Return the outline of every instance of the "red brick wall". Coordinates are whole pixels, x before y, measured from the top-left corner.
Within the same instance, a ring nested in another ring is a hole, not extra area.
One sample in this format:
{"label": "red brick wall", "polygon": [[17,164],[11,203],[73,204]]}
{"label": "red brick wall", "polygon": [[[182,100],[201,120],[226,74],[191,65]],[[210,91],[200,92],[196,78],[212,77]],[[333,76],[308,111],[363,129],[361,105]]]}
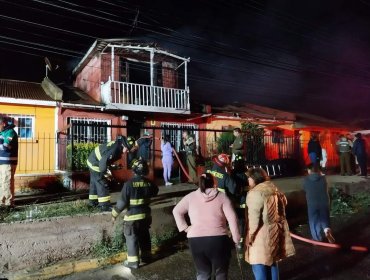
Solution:
{"label": "red brick wall", "polygon": [[165,62],[163,62],[162,67],[162,73],[163,87],[173,88],[177,88],[177,74],[175,70],[174,71],[175,66],[173,63]]}

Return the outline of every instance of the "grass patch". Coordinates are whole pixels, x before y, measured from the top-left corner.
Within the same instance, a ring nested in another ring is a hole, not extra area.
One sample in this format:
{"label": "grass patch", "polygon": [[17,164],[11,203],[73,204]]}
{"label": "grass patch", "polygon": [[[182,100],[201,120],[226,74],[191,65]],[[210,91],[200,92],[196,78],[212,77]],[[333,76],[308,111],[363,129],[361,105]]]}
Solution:
{"label": "grass patch", "polygon": [[345,193],[342,189],[334,187],[331,191],[331,214],[333,215],[352,214],[370,206],[370,194],[366,192],[360,192],[353,195],[352,196]]}
{"label": "grass patch", "polygon": [[76,201],[57,203],[50,204],[44,205],[37,205],[35,204],[27,206],[22,209],[12,210],[9,212],[2,212],[0,218],[4,222],[9,222],[7,223],[18,221],[30,220],[47,218],[65,216],[75,216],[81,214],[85,214],[96,213],[100,211],[95,208],[90,207],[87,201],[81,200],[76,200]]}
{"label": "grass patch", "polygon": [[[108,235],[106,231],[103,231],[101,240],[95,244],[92,248],[92,255],[97,258],[104,257],[108,257],[119,253],[127,250],[125,239],[123,232],[123,220],[117,221],[115,227],[114,232],[112,237]],[[178,235],[178,231],[174,229],[170,229],[160,234],[151,234],[151,242],[152,248],[158,248],[162,246],[165,246],[169,244],[173,241],[177,239]]]}
{"label": "grass patch", "polygon": [[152,247],[159,247],[164,245],[170,241],[171,240],[175,239],[178,235],[178,231],[175,229],[171,229],[166,231],[161,234],[153,234],[151,237]]}
{"label": "grass patch", "polygon": [[123,221],[117,221],[115,225],[114,234],[113,232],[113,237],[110,237],[105,230],[103,231],[101,240],[92,247],[92,255],[95,257],[107,257],[121,252],[126,250],[125,238],[123,232]]}

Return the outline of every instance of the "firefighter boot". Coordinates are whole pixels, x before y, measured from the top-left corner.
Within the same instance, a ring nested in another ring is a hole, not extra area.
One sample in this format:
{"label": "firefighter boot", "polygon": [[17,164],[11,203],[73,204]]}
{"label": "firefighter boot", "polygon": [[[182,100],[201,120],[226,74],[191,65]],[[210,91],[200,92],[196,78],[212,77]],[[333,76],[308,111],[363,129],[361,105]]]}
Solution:
{"label": "firefighter boot", "polygon": [[139,267],[139,263],[137,262],[128,262],[126,259],[123,263],[123,267],[124,266],[128,268],[134,269],[138,269]]}

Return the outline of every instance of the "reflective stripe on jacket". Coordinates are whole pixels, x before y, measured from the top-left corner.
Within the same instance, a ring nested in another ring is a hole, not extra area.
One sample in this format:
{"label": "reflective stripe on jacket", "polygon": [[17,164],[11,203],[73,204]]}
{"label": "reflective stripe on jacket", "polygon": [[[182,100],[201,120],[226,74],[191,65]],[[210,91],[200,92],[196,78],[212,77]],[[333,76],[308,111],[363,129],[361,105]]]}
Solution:
{"label": "reflective stripe on jacket", "polygon": [[151,198],[157,195],[158,191],[158,187],[151,182],[149,180],[142,176],[135,175],[134,177],[126,182],[123,187],[118,201],[115,207],[113,207],[112,214],[113,217],[117,217],[124,209],[127,209],[124,219],[126,221],[131,221],[144,219],[150,216],[151,211],[149,205]]}

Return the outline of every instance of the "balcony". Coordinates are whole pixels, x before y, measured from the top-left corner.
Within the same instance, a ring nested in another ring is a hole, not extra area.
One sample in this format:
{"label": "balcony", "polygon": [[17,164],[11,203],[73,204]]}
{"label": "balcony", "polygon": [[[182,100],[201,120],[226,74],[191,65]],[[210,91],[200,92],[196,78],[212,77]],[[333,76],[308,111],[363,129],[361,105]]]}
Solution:
{"label": "balcony", "polygon": [[189,90],[181,89],[169,88],[124,82],[112,81],[108,81],[101,85],[101,94],[103,103],[105,103],[107,109],[113,109],[135,111],[157,112],[181,114],[190,114],[189,94]]}

